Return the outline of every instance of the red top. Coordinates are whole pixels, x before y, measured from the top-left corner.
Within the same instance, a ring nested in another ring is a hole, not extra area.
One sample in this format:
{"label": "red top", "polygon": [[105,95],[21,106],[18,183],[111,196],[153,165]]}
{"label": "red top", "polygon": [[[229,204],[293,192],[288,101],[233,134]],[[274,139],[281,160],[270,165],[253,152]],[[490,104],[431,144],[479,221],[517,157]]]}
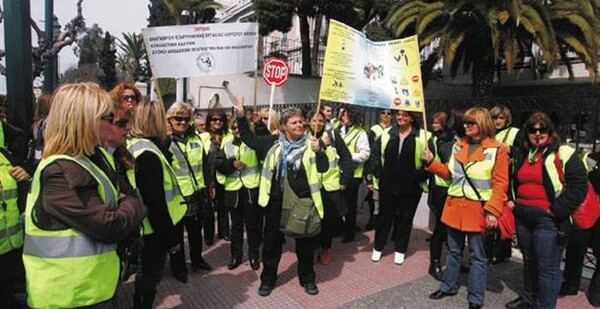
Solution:
{"label": "red top", "polygon": [[548,211],[550,207],[550,202],[547,198],[543,183],[542,168],[544,159],[539,158],[533,163],[527,161],[523,164],[517,173],[517,178],[520,185],[519,186],[517,192],[517,197],[516,202],[520,204],[539,208],[545,211]]}

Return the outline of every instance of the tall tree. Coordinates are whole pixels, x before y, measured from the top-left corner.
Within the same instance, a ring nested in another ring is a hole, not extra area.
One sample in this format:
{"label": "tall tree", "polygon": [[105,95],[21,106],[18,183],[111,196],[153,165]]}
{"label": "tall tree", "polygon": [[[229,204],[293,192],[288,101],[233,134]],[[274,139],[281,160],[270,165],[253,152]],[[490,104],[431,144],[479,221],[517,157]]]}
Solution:
{"label": "tall tree", "polygon": [[117,82],[116,69],[115,65],[116,63],[116,51],[114,39],[107,31],[104,38],[102,48],[99,55],[99,66],[102,71],[102,73],[99,78],[101,87],[106,90],[110,90],[115,86]]}
{"label": "tall tree", "polygon": [[[222,8],[221,4],[215,1],[209,0],[163,0],[169,14],[175,21],[176,24],[184,24],[207,23],[214,22],[214,17],[216,13],[216,10]],[[187,15],[183,14],[185,10]]]}
{"label": "tall tree", "polygon": [[98,24],[93,24],[91,28],[86,29],[82,38],[78,42],[77,47],[74,49],[74,53],[79,57],[78,65],[91,64],[97,64],[99,56],[100,51],[103,45],[103,31]]}
{"label": "tall tree", "polygon": [[148,6],[149,13],[148,22],[148,27],[154,27],[172,25],[176,25],[175,19],[170,15],[167,7],[164,0],[149,0],[150,4]]}

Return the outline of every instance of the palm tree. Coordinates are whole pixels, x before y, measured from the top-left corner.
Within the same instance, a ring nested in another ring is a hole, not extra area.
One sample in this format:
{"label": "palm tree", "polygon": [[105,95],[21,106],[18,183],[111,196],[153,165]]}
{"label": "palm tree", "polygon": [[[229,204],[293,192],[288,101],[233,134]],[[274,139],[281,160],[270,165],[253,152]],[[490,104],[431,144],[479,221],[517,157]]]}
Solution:
{"label": "palm tree", "polygon": [[418,0],[414,1],[403,1],[392,7],[385,24],[397,37],[418,34],[421,48],[431,46],[435,48],[426,63],[434,62],[441,56],[451,67],[451,73],[454,77],[462,63],[464,71],[472,71],[473,96],[481,97],[489,96],[493,88],[493,78],[496,64],[503,60],[511,74],[516,60],[527,54],[531,55],[531,47],[534,43],[541,48],[544,62],[551,67],[556,64],[556,57],[558,53],[558,46],[548,12],[540,1],[510,0]]}
{"label": "palm tree", "polygon": [[117,45],[120,51],[117,61],[118,66],[121,70],[126,72],[135,80],[144,80],[147,63],[146,61],[147,55],[144,43],[143,36],[135,33],[122,33],[123,40],[117,38]]}
{"label": "palm tree", "polygon": [[595,79],[597,75],[596,69],[598,62],[598,57],[600,50],[600,1],[596,0],[563,0],[561,1],[554,1],[549,6],[550,15],[552,24],[556,32],[556,37],[560,47],[560,55],[562,60],[568,68],[569,77],[573,79],[573,74],[571,66],[571,60],[568,56],[568,52],[572,51],[584,62],[591,77]]}

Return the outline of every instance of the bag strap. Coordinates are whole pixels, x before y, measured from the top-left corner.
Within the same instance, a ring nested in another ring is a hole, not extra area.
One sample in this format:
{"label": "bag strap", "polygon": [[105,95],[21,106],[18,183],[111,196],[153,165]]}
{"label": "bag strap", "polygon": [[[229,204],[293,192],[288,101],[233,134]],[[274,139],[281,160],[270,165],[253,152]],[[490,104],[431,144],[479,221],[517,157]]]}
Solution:
{"label": "bag strap", "polygon": [[556,151],[555,156],[554,163],[558,173],[560,182],[564,185],[565,183],[565,175],[561,159],[560,161],[559,151]]}
{"label": "bag strap", "polygon": [[456,162],[458,162],[462,169],[465,176],[466,180],[471,187],[474,191],[480,203],[482,203],[482,207],[484,205],[485,201],[483,201],[479,192],[468,175],[464,166],[461,161],[456,160]]}
{"label": "bag strap", "polygon": [[506,140],[507,140],[510,133],[510,131],[512,128],[513,127],[509,127],[508,129],[507,127],[507,131],[503,138],[502,143],[505,144],[506,144]]}

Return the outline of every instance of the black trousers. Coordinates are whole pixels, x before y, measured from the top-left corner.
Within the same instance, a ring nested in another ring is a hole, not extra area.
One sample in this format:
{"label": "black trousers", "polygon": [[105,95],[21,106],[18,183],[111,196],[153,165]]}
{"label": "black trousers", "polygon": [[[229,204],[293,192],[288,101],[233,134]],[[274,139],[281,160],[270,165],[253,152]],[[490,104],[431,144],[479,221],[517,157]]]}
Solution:
{"label": "black trousers", "polygon": [[167,256],[167,249],[163,246],[159,244],[158,239],[154,234],[143,236],[144,245],[141,251],[141,271],[136,275],[135,288],[135,295],[154,295],[162,277]]}
{"label": "black trousers", "polygon": [[198,214],[188,216],[184,216],[180,222],[175,227],[177,231],[178,240],[181,249],[174,254],[170,254],[170,266],[171,270],[174,274],[187,272],[185,254],[184,231],[184,227],[187,232],[190,258],[192,266],[196,266],[202,262],[202,252],[203,248],[202,243],[202,233],[201,228],[202,222]]}
{"label": "black trousers", "polygon": [[0,255],[0,304],[6,308],[27,308],[26,303],[25,272],[22,257],[22,249],[16,249],[8,252],[4,254]]}
{"label": "black trousers", "polygon": [[215,210],[213,204],[214,202],[209,200],[207,189],[203,189],[201,194],[202,198],[201,206],[199,211],[201,212],[200,216],[202,224],[202,228],[205,241],[207,244],[210,240],[214,240],[215,230]]}
{"label": "black trousers", "polygon": [[361,179],[354,179],[352,183],[347,186],[343,192],[344,200],[347,207],[347,214],[345,215],[344,228],[344,237],[353,237],[356,231],[357,205],[358,191]]}
{"label": "black trousers", "polygon": [[[588,247],[592,248],[597,260],[600,255],[600,238],[600,223],[597,222],[592,228],[584,230],[574,228],[566,248],[565,261],[565,267],[563,273],[564,280],[563,285],[570,289],[579,289],[584,259],[587,252]],[[597,269],[594,273],[590,287],[591,292],[595,286],[596,290],[596,298],[600,299],[600,275],[597,275],[598,271]]]}
{"label": "black trousers", "polygon": [[428,203],[432,213],[435,215],[436,219],[434,229],[430,241],[430,260],[440,260],[442,253],[444,244],[447,239],[447,228],[444,223],[441,222],[441,217],[447,195],[447,188],[440,187],[435,185],[431,187],[428,197]]}
{"label": "black trousers", "polygon": [[[261,274],[261,283],[274,286],[277,280],[277,276],[278,266],[281,259],[282,251],[283,234],[279,231],[279,223],[281,215],[281,210],[282,202],[281,198],[271,198],[268,205],[265,209],[265,227],[264,234],[263,255],[262,259],[263,263],[263,270]],[[318,234],[317,236],[308,238],[297,238],[296,241],[297,271],[299,279],[301,285],[311,282],[315,283],[315,273],[313,267],[313,255],[318,242]]]}
{"label": "black trousers", "polygon": [[321,223],[321,232],[319,236],[319,247],[323,249],[327,249],[331,248],[334,231],[335,226],[340,218],[338,207],[337,203],[341,202],[341,194],[339,190],[337,191],[329,192],[321,189],[321,194],[323,202],[324,212],[324,217]]}
{"label": "black trousers", "polygon": [[379,251],[383,251],[388,237],[393,224],[395,226],[393,238],[395,242],[395,252],[406,253],[412,229],[412,224],[421,195],[403,195],[389,194],[380,190],[380,206],[377,226],[375,230],[374,250]]}
{"label": "black trousers", "polygon": [[216,190],[216,195],[213,201],[216,209],[217,214],[218,232],[218,237],[222,239],[230,236],[229,213],[229,209],[225,205],[224,201],[224,197],[225,191],[223,186],[217,183]]}
{"label": "black trousers", "polygon": [[263,210],[258,204],[258,189],[248,189],[243,187],[237,191],[226,191],[225,203],[228,205],[231,217],[231,258],[234,259],[242,260],[243,256],[243,242],[244,226],[247,234],[248,250],[248,259],[258,259],[260,245],[262,241],[262,232],[264,223]]}

